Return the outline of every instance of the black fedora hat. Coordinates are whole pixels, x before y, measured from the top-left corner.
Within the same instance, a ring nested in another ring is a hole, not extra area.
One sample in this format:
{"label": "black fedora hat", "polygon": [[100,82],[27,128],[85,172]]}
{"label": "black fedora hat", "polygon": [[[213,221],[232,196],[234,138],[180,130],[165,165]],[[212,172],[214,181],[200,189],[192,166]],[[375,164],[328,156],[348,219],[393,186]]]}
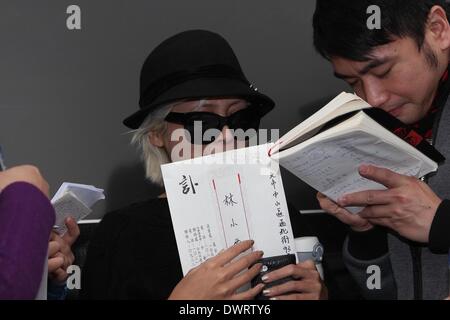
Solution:
{"label": "black fedora hat", "polygon": [[139,102],[140,110],[125,119],[123,123],[129,128],[136,129],[141,125],[147,115],[152,111],[163,105],[179,100],[219,97],[238,97],[246,99],[256,106],[255,110],[262,116],[271,110],[274,106],[274,102],[267,96],[258,92],[256,88],[247,80],[231,47],[223,37],[213,32],[202,30],[192,30],[177,34],[164,41],[153,50],[147,58],[141,70],[140,81],[140,97]]}

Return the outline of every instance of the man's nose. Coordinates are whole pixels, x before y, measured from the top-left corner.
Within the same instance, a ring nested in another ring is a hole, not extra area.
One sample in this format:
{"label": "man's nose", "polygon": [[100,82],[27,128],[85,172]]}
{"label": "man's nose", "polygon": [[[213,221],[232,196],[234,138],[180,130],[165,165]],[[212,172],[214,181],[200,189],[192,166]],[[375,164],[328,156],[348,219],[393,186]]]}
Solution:
{"label": "man's nose", "polygon": [[389,99],[389,94],[388,92],[380,82],[375,80],[370,80],[365,83],[364,84],[364,93],[366,101],[373,107],[382,108]]}
{"label": "man's nose", "polygon": [[233,130],[232,130],[227,126],[229,125],[225,125],[222,129],[221,133],[221,137],[224,142],[229,142],[233,140],[234,140],[234,134]]}

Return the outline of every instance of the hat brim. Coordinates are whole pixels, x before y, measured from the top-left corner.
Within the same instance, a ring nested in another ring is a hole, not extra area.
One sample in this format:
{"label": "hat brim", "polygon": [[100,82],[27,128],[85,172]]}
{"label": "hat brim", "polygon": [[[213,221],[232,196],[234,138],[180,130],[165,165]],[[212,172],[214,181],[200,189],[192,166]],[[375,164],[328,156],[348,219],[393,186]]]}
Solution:
{"label": "hat brim", "polygon": [[236,97],[246,99],[257,105],[258,115],[263,116],[272,110],[275,104],[274,101],[267,96],[256,91],[243,81],[226,78],[203,78],[190,80],[172,87],[163,93],[151,103],[128,117],[123,121],[124,125],[132,129],[138,129],[149,113],[155,110],[159,107],[179,100],[190,99],[196,99],[218,97],[224,98],[229,97]]}

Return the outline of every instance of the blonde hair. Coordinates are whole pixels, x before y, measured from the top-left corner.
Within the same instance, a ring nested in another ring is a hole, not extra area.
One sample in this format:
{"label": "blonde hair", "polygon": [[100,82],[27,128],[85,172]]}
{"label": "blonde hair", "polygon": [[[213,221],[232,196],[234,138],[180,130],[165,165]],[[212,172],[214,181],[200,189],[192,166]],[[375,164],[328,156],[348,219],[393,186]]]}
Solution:
{"label": "blonde hair", "polygon": [[131,143],[137,146],[141,153],[141,158],[144,162],[146,178],[160,186],[164,186],[161,169],[161,165],[171,162],[170,158],[164,147],[157,147],[150,142],[149,135],[150,132],[163,135],[167,132],[167,124],[164,119],[170,112],[174,104],[170,104],[159,108],[148,115],[139,128],[130,132],[133,133]]}

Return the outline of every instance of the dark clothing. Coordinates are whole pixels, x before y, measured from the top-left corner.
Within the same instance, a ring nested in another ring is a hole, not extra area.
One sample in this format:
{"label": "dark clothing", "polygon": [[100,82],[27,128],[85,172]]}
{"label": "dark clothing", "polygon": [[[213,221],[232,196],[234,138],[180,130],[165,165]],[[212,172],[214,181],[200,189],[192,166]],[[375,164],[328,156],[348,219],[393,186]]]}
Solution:
{"label": "dark clothing", "polygon": [[24,182],[16,182],[6,187],[0,194],[0,299],[35,299],[43,275],[45,262],[47,258],[47,252],[50,233],[55,220],[55,212],[47,197],[38,189],[32,185]]}
{"label": "dark clothing", "polygon": [[[166,299],[183,276],[170,215],[167,199],[154,199],[132,205],[123,209],[107,214],[97,229],[90,243],[83,272],[81,298],[86,299]],[[308,226],[307,219],[290,206],[290,216],[293,229],[294,237],[315,235],[313,231]],[[327,270],[324,264],[325,274],[327,274]],[[333,292],[333,288],[328,289]],[[325,245],[325,253],[327,249]]]}
{"label": "dark clothing", "polygon": [[107,214],[98,227],[90,243],[83,271],[81,297],[82,299],[166,299],[183,276],[167,201],[166,199],[153,199],[148,201],[135,204],[123,209]]}
{"label": "dark clothing", "polygon": [[440,205],[433,220],[430,231],[429,238],[429,246],[431,251],[437,253],[444,253],[449,251],[450,245],[450,200],[444,199]]}

